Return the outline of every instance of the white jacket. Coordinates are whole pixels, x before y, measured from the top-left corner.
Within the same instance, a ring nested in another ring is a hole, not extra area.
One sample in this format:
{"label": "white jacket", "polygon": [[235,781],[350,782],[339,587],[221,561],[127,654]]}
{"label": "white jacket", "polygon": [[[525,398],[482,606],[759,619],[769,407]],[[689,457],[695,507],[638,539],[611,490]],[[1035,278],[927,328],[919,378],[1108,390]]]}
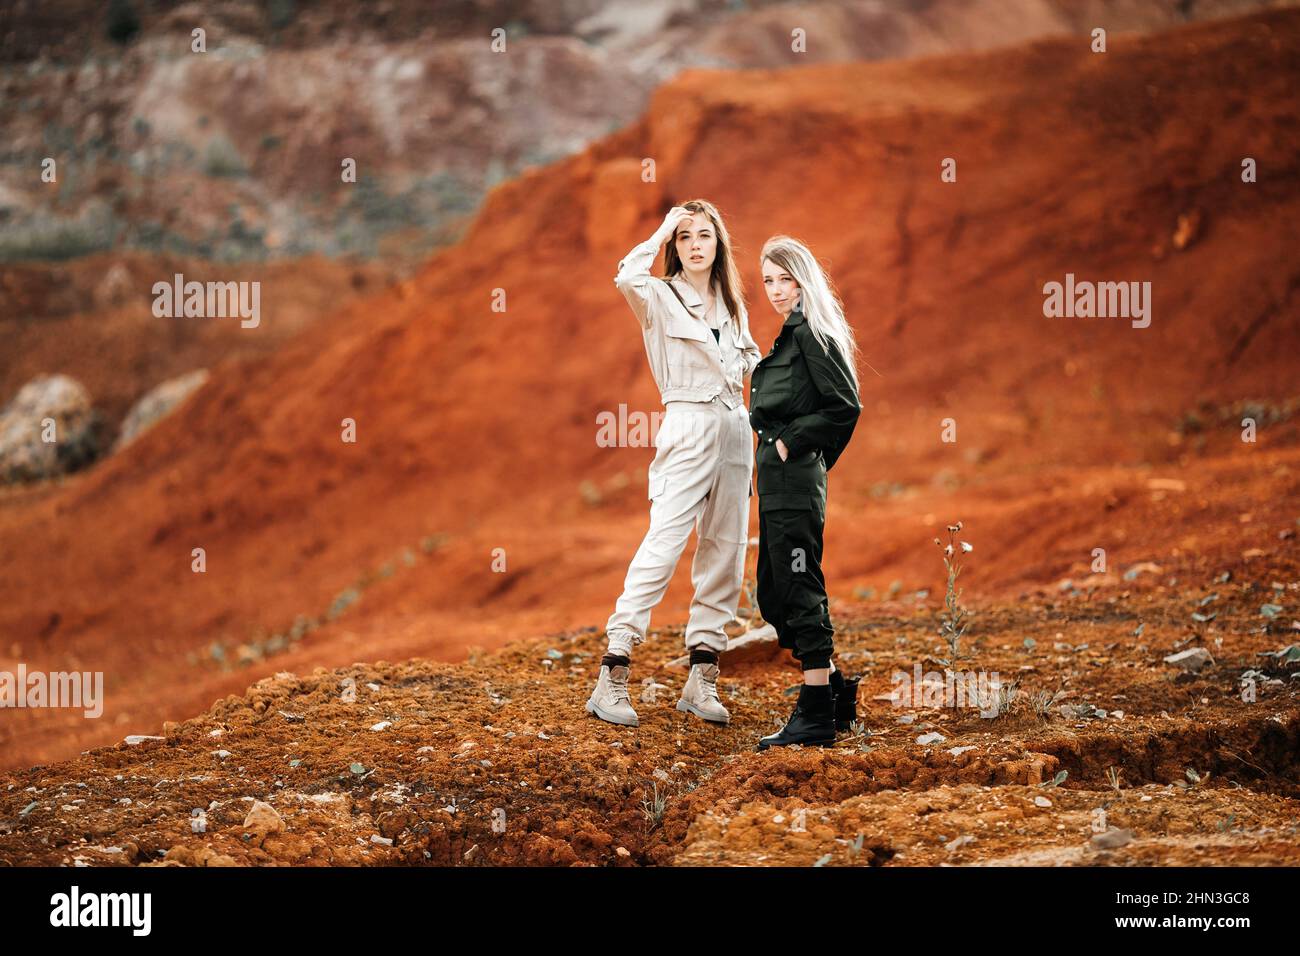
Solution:
{"label": "white jacket", "polygon": [[[652,276],[649,271],[665,242],[673,235],[672,227],[661,227],[661,231],[634,248],[620,263],[614,282],[629,302],[641,326],[647,355],[664,403],[677,400],[707,402],[717,397],[730,408],[744,405],[744,382],[763,356],[749,334],[746,310],[742,304],[738,321],[734,321],[718,288],[714,289],[715,310],[720,320],[720,337],[716,342],[704,314],[704,303],[689,282],[680,274],[670,279]],[[681,294],[681,301],[672,291],[673,287]]]}

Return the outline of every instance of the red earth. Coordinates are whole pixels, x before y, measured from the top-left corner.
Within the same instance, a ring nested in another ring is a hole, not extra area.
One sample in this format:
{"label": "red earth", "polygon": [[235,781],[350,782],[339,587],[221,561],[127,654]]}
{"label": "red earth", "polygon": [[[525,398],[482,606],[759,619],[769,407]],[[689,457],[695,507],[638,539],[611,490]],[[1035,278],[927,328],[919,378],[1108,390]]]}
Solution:
{"label": "red earth", "polygon": [[[28,768],[185,719],[277,672],[416,658],[459,662],[470,648],[604,624],[646,522],[645,475],[652,448],[602,448],[595,439],[599,413],[659,408],[636,326],[612,281],[618,259],[652,231],[669,205],[702,195],[720,206],[739,249],[755,337],[765,350],[779,323],[759,295],[757,251],[771,233],[798,235],[828,264],[864,350],[862,422],[832,475],[825,569],[836,606],[943,588],[932,536],[959,517],[977,551],[963,579],[966,602],[980,609],[1053,594],[1064,577],[1112,588],[1136,565],[1174,589],[1202,584],[1224,566],[1295,567],[1300,451],[1297,423],[1300,158],[1298,12],[1278,11],[1145,37],[1113,36],[1102,55],[1081,35],[979,54],[774,71],[690,71],[659,90],[644,118],[573,157],[498,186],[463,240],[393,289],[353,301],[266,354],[230,358],[183,408],[119,454],[62,482],[0,494],[0,669],[103,670],[108,700],[98,721],[56,710],[12,710],[0,720],[0,766]],[[1152,282],[1153,320],[1045,318],[1043,286],[1070,273],[1082,280]],[[661,627],[683,619],[690,594],[684,569],[654,618]],[[192,548],[205,549],[207,572],[191,572]],[[654,158],[657,182],[641,182],[642,158]],[[957,182],[940,181],[940,164],[957,160]],[[1245,157],[1257,161],[1258,182],[1241,181]],[[340,441],[343,419],[356,421],[357,442]],[[1258,422],[1256,441],[1242,441],[1242,418]],[[1105,549],[1108,572],[1093,575],[1095,548]],[[945,418],[956,420],[957,442],[940,440]],[[492,311],[494,289],[506,290],[507,311]]]}

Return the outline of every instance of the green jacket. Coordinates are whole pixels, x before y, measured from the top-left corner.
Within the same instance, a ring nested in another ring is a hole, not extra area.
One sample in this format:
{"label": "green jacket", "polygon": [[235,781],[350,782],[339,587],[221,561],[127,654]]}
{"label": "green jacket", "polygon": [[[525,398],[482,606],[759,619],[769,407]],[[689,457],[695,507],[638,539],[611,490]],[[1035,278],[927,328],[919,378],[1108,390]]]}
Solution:
{"label": "green jacket", "polygon": [[750,421],[761,442],[772,446],[779,437],[788,448],[791,462],[812,450],[821,450],[828,472],[848,444],[861,410],[858,393],[843,356],[832,344],[829,356],[813,335],[802,311],[795,310],[786,319],[770,352],[759,362],[752,375],[751,388]]}

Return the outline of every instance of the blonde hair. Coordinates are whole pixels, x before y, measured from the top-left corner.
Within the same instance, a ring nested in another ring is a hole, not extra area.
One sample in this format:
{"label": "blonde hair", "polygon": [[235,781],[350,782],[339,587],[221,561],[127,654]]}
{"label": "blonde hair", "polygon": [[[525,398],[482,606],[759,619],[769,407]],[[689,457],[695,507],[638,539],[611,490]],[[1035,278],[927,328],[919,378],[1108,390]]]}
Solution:
{"label": "blonde hair", "polygon": [[[715,258],[711,270],[710,281],[718,286],[736,328],[740,329],[740,314],[744,307],[743,289],[730,238],[719,210],[710,202],[701,199],[684,202],[681,207],[693,214],[705,214],[714,226],[716,238]],[[664,276],[671,277],[683,271],[683,265],[677,252],[675,241],[670,240],[666,247]]]}
{"label": "blonde hair", "polygon": [[829,355],[829,343],[834,343],[843,358],[856,389],[859,385],[857,370],[858,349],[853,329],[846,319],[842,304],[827,275],[806,245],[790,236],[778,235],[767,239],[760,255],[760,268],[764,260],[770,260],[794,279],[800,290],[800,308],[815,339]]}

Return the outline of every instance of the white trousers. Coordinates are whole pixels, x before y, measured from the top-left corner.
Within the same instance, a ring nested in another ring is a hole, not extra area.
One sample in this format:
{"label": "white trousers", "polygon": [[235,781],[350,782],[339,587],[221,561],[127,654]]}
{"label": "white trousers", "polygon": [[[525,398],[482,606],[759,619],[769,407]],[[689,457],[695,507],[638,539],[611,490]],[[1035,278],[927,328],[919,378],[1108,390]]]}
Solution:
{"label": "white trousers", "polygon": [[606,626],[611,648],[629,648],[645,641],[653,607],[663,598],[693,526],[697,532],[697,546],[692,565],[694,590],[685,637],[686,648],[702,646],[721,652],[728,646],[724,626],[734,619],[743,582],[753,461],[752,433],[747,410],[743,403],[731,409],[717,399],[707,403],[668,401],[656,440],[657,454],[649,468],[650,526],[628,569],[623,591]]}

